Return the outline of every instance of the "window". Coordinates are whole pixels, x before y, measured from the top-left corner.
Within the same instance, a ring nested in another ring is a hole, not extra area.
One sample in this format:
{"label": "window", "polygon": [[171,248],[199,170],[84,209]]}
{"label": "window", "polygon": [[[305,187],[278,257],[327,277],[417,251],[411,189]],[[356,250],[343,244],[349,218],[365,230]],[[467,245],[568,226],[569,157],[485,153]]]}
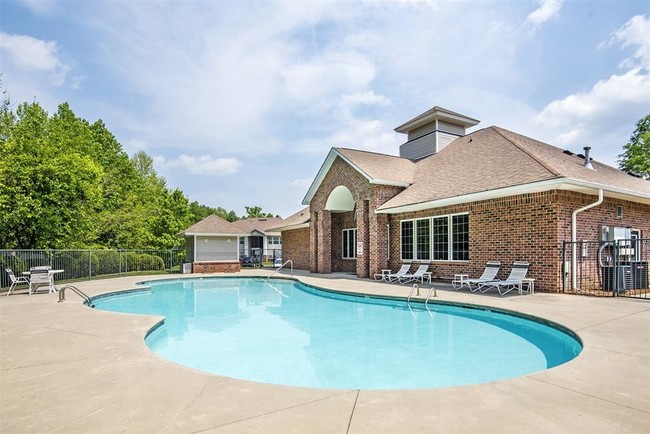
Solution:
{"label": "window", "polygon": [[281,243],[281,237],[279,236],[270,236],[266,238],[269,245],[280,245]]}
{"label": "window", "polygon": [[452,260],[469,260],[469,220],[467,214],[462,214],[460,215],[455,215],[451,217],[452,223]]}
{"label": "window", "polygon": [[413,240],[414,236],[413,231],[413,221],[401,221],[401,252],[402,260],[413,260]]}
{"label": "window", "polygon": [[401,222],[401,250],[402,260],[413,260],[426,261],[431,260],[446,261],[451,260],[464,261],[469,260],[469,214],[455,214],[414,220],[406,220]]}
{"label": "window", "polygon": [[356,245],[357,229],[346,229],[342,231],[342,255],[343,259],[356,259]]}
{"label": "window", "polygon": [[436,218],[433,218],[433,260],[449,260],[448,251],[448,231],[448,217],[440,217]]}
{"label": "window", "polygon": [[420,260],[428,261],[431,257],[431,248],[430,219],[421,219],[415,221],[416,225],[416,254],[415,259]]}

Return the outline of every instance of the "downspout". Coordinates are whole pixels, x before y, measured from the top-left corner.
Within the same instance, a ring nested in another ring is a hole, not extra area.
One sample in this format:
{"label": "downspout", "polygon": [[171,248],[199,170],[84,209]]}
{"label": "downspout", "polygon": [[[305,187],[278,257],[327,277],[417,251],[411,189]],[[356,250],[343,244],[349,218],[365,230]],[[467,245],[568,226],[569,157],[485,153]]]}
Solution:
{"label": "downspout", "polygon": [[390,224],[387,224],[387,261],[390,260]]}
{"label": "downspout", "polygon": [[576,274],[577,270],[577,214],[586,210],[594,207],[600,205],[603,201],[603,189],[599,189],[598,194],[599,198],[596,202],[589,204],[583,207],[573,211],[572,216],[572,288],[574,291],[578,291],[577,284],[577,278]]}

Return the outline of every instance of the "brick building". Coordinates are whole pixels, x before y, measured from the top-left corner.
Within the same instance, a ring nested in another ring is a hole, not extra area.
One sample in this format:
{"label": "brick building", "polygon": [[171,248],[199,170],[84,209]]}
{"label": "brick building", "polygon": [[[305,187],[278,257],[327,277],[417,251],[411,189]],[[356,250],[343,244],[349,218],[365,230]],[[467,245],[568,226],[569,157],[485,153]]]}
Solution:
{"label": "brick building", "polygon": [[531,264],[529,276],[536,279],[536,290],[557,291],[569,268],[562,258],[562,242],[574,240],[600,240],[605,228],[625,228],[636,238],[650,238],[650,182],[597,162],[586,155],[578,155],[495,126],[466,134],[466,128],[478,125],[477,120],[439,107],[435,107],[396,128],[397,132],[408,134],[408,139],[400,148],[400,157],[342,148],[332,148],[302,202],[310,208],[298,213],[294,224],[281,227],[283,242],[283,260],[292,259],[295,266],[317,273],[348,272],[367,278],[384,269],[396,270],[403,263],[429,263],[434,276],[450,278],[458,272],[478,276],[488,260],[499,260],[503,265],[498,277],[505,278],[513,261],[524,260]]}

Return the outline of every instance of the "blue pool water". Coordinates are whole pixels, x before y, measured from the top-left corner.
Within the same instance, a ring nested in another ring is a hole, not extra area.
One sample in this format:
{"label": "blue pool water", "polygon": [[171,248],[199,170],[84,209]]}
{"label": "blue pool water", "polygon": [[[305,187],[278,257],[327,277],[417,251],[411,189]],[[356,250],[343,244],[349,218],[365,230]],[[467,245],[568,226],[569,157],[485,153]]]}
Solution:
{"label": "blue pool water", "polygon": [[291,280],[248,278],[203,278],[146,282],[152,289],[96,298],[92,301],[98,309],[141,314],[165,315],[164,324],[145,337],[148,347],[164,358],[183,365],[220,375],[266,383],[337,389],[404,389],[442,387],[486,382],[514,377],[556,366],[575,358],[583,348],[576,339],[563,331],[528,319],[480,309],[446,305],[411,303],[411,309],[402,301],[341,295],[319,290]]}

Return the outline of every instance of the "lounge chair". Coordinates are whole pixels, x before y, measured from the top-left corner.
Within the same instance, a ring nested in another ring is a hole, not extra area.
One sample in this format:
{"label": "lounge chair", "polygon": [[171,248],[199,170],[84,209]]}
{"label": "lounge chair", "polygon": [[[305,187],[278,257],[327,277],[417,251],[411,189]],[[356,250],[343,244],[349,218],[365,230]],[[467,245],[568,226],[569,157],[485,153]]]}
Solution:
{"label": "lounge chair", "polygon": [[389,273],[384,275],[383,280],[386,282],[399,282],[401,277],[405,276],[408,272],[410,270],[411,264],[403,264],[399,270],[395,273]]}
{"label": "lounge chair", "polygon": [[466,285],[470,290],[471,292],[475,292],[479,289],[479,285],[482,283],[494,281],[496,280],[496,276],[500,268],[501,264],[499,261],[488,261],[481,276],[477,278],[463,278],[456,280],[452,281],[452,286],[456,291]]}
{"label": "lounge chair", "polygon": [[428,277],[429,283],[431,279],[431,274],[428,270],[430,264],[426,263],[420,265],[417,270],[413,273],[407,273],[402,276],[398,277],[398,280],[400,284],[409,282],[414,281],[420,281],[423,285],[425,277]]}
{"label": "lounge chair", "polygon": [[529,267],[529,263],[525,261],[514,261],[510,274],[505,280],[495,280],[488,282],[479,283],[479,289],[481,293],[483,293],[493,288],[497,289],[500,295],[504,295],[521,285],[523,279],[525,279]]}
{"label": "lounge chair", "polygon": [[50,274],[50,270],[45,268],[39,267],[34,267],[30,269],[29,290],[29,295],[36,293],[39,286],[47,286],[49,292],[53,292],[53,285]]}
{"label": "lounge chair", "polygon": [[10,268],[5,269],[8,275],[10,283],[10,287],[7,293],[7,296],[11,294],[17,285],[22,284],[28,284],[30,283],[29,279],[25,276],[22,276],[16,277],[13,272]]}

